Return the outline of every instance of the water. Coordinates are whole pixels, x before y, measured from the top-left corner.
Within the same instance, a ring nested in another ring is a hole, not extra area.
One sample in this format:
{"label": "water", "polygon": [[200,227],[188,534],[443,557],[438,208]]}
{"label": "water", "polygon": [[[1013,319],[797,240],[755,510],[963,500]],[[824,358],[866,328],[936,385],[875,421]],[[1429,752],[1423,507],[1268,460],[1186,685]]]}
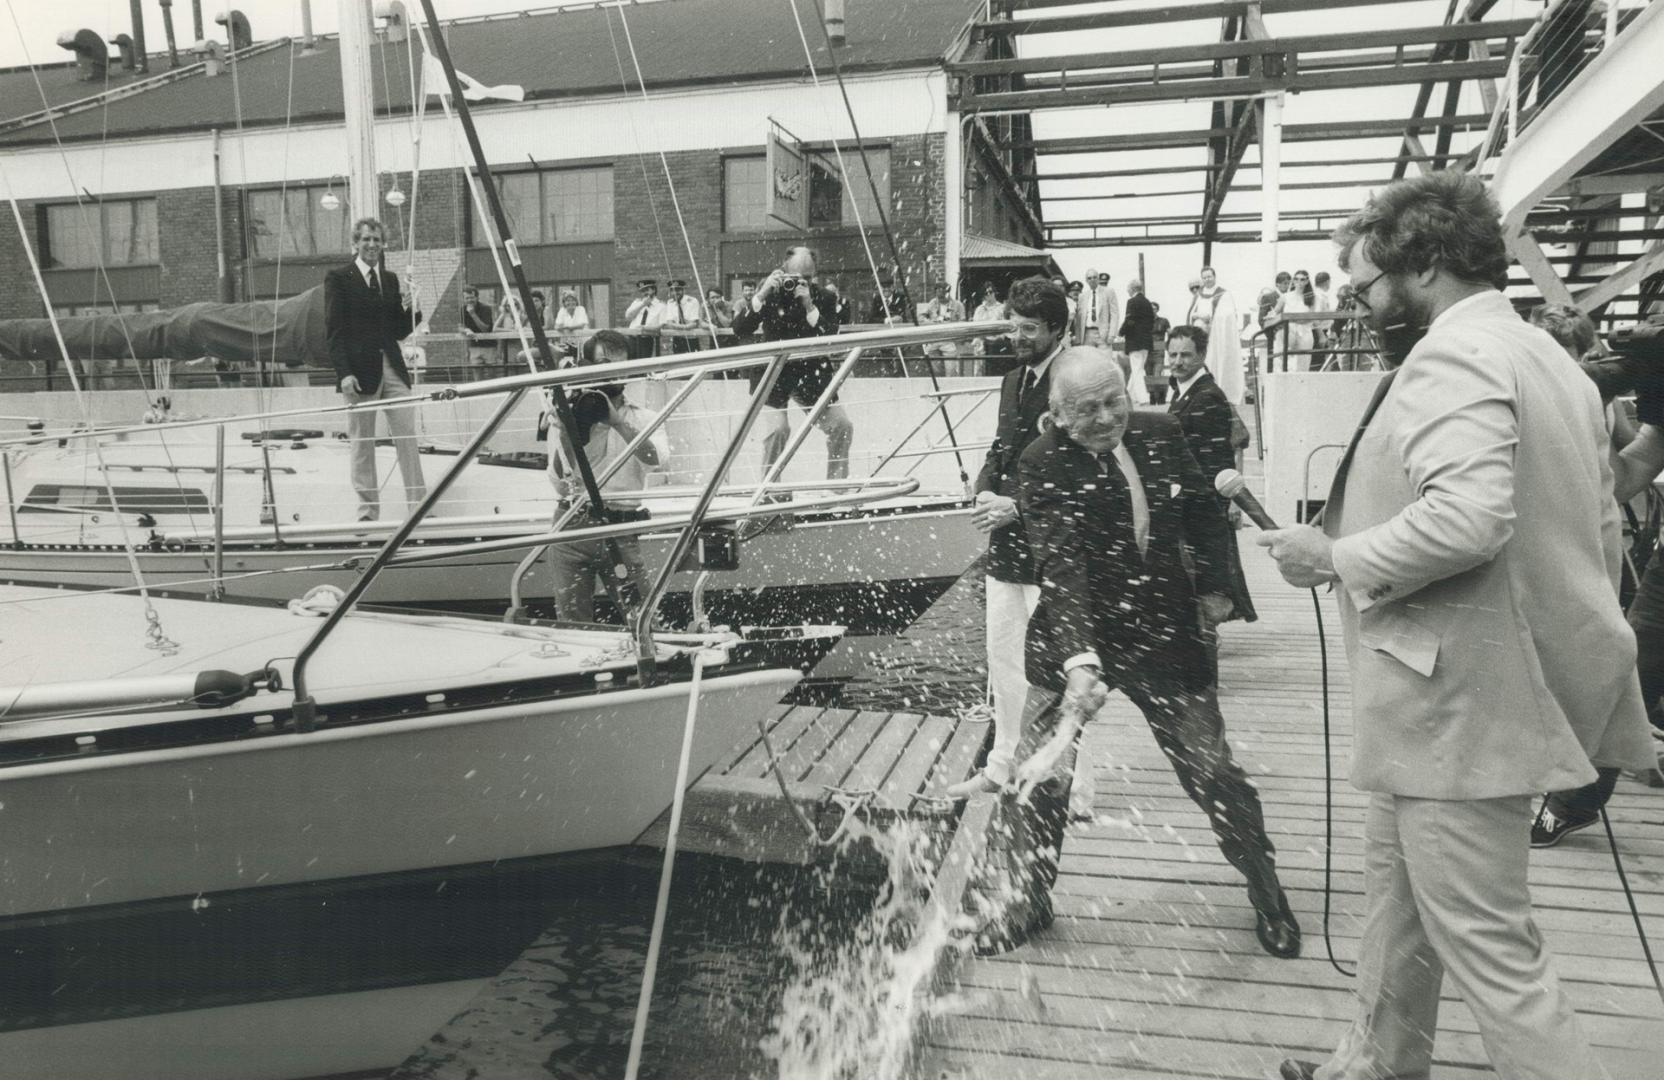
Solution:
{"label": "water", "polygon": [[[840,849],[842,854],[812,868],[764,867],[696,855],[679,856],[641,1070],[642,1077],[765,1080],[888,1080],[899,1075],[915,1028],[932,1004],[922,991],[953,928],[926,902],[929,874],[921,834],[905,826],[878,833],[857,823]],[[545,929],[497,981],[498,993],[467,1011],[394,1074],[400,1080],[462,1080],[474,1076],[615,1080],[623,1075],[646,951],[659,863],[644,855],[629,855],[595,869],[592,887],[552,886]],[[944,596],[903,637],[892,640],[843,691],[838,704],[848,708],[948,713],[983,700],[985,675],[980,574],[972,571]],[[863,844],[885,853],[886,877],[856,870],[847,856]]]}

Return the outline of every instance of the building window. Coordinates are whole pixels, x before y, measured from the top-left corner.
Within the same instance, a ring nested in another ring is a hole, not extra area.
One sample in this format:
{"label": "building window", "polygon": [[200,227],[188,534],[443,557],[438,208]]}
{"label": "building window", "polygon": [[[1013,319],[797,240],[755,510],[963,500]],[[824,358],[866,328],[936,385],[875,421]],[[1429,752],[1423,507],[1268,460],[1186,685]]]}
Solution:
{"label": "building window", "polygon": [[[614,234],[614,198],[612,166],[499,174],[495,181],[512,234],[518,245],[610,240]],[[496,230],[481,220],[475,210],[471,235],[476,246],[484,246]]]}
{"label": "building window", "polygon": [[765,214],[767,173],[765,156],[730,157],[723,160],[724,193],[723,202],[725,231],[760,231],[768,228],[769,223]]}
{"label": "building window", "polygon": [[319,184],[247,192],[247,206],[249,249],[254,259],[273,260],[280,258],[343,254],[349,250],[348,217],[345,200],[334,210],[325,209],[320,202],[330,185]]}
{"label": "building window", "polygon": [[890,193],[890,153],[887,147],[871,148],[864,151],[865,159],[872,172],[872,181],[869,185],[866,168],[862,164],[862,153],[846,147],[841,150],[845,175],[839,176],[839,156],[829,148],[822,149],[811,159],[809,222],[810,227],[855,227],[858,223],[867,228],[880,228],[880,215],[871,191],[875,185],[887,213]]}
{"label": "building window", "polygon": [[44,208],[44,246],[51,266],[70,268],[156,264],[158,260],[157,204],[155,198],[52,205]]}

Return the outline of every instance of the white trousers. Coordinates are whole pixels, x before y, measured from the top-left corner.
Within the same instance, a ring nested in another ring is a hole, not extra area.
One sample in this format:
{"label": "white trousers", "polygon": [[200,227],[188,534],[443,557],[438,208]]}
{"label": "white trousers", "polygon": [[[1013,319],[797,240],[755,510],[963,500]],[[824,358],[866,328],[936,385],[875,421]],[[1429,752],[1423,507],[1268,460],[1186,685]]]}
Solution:
{"label": "white trousers", "polygon": [[[375,452],[376,410],[348,413],[347,424],[351,447],[351,478],[359,500],[358,521],[372,521],[379,517],[379,481]],[[407,506],[412,511],[427,495],[419,454],[414,407],[381,410],[394,446],[397,463],[405,489]],[[382,380],[375,394],[343,394],[348,404],[406,396],[410,391],[384,359]]]}
{"label": "white trousers", "polygon": [[1426,800],[1374,793],[1365,821],[1365,887],[1367,911],[1358,960],[1358,1015],[1331,1060],[1317,1070],[1317,1080],[1429,1080],[1442,984],[1447,973],[1473,1015],[1492,1065],[1501,1080],[1602,1080],[1606,1077],[1556,977],[1532,916],[1528,883],[1530,799],[1526,796],[1464,801]]}
{"label": "white trousers", "polygon": [[1025,641],[1029,620],[1038,602],[1040,590],[1037,585],[1006,582],[985,577],[986,644],[995,718],[995,740],[985,765],[987,776],[1001,784],[1010,778],[1014,765],[1014,756],[1022,731],[1022,719],[1028,692],[1024,661]]}

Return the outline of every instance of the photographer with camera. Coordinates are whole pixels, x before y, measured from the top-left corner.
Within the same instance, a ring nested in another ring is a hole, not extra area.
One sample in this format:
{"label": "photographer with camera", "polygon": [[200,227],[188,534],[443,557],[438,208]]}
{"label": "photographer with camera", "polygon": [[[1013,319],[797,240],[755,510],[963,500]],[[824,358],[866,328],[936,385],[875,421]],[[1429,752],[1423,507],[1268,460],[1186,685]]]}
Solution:
{"label": "photographer with camera", "polygon": [[[1593,323],[1584,312],[1564,305],[1543,305],[1532,311],[1531,321],[1552,335],[1595,383],[1608,410],[1612,442],[1613,494],[1622,505],[1646,490],[1664,469],[1664,324],[1652,323],[1616,331],[1610,336],[1615,355],[1603,356]],[[1647,715],[1656,732],[1664,728],[1664,578],[1664,560],[1648,559],[1626,614],[1638,644],[1636,665]],[[1596,824],[1616,785],[1620,769],[1602,765],[1591,785],[1547,794],[1533,822],[1530,841],[1535,848],[1553,847],[1567,836]],[[1639,430],[1631,432],[1617,396],[1634,392]]]}
{"label": "photographer with camera", "polygon": [[[732,328],[743,341],[760,328],[765,342],[835,335],[839,326],[834,297],[815,283],[816,261],[812,249],[796,245],[788,250],[782,264],[764,279],[750,301],[735,312]],[[790,400],[810,409],[828,387],[839,365],[834,358],[827,356],[789,361],[767,397],[759,428],[764,432],[763,467],[765,473],[783,451],[790,431],[785,409]],[[834,394],[816,423],[827,439],[827,479],[846,479],[854,425]],[[762,375],[759,368],[749,376],[753,391]]]}
{"label": "photographer with camera", "polygon": [[[622,569],[612,564],[606,541],[600,539],[555,544],[550,548],[553,591],[558,617],[563,621],[592,622],[598,574],[617,580],[628,604],[633,605],[645,592],[646,583],[638,536],[616,538]],[[580,446],[598,477],[653,418],[649,412],[627,399],[622,384],[609,384],[579,391],[573,404]],[[646,439],[602,487],[603,494],[637,492],[646,488],[649,471],[663,468],[669,460],[669,445],[661,428]],[[579,362],[583,366],[629,360],[629,338],[615,330],[600,330],[583,343]],[[573,469],[561,455],[571,450],[562,439],[559,453],[552,446],[548,464],[558,495],[557,514],[565,512],[581,491]],[[649,516],[638,500],[608,498],[604,520],[596,521],[593,514],[575,519],[572,527],[642,520]]]}

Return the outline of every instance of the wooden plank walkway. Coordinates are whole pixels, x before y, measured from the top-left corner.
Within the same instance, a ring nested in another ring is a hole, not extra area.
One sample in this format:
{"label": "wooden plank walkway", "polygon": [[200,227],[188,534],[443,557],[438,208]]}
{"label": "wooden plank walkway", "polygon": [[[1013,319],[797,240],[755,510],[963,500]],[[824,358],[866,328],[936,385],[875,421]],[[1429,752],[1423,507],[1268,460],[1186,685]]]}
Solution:
{"label": "wooden plank walkway", "polygon": [[[967,777],[988,730],[987,720],[936,715],[781,705],[768,717],[769,741],[783,773],[790,798],[824,836],[834,833],[844,811],[836,793],[872,794],[867,814],[905,814],[938,822],[945,833],[952,828],[954,807],[939,802],[914,799]],[[684,808],[678,850],[765,862],[808,864],[820,854],[782,792],[772,766],[769,747],[758,733],[740,744],[690,788]],[[638,842],[662,849],[668,830],[668,810]]]}
{"label": "wooden plank walkway", "polygon": [[[1323,1060],[1353,1016],[1352,982],[1328,964],[1322,933],[1323,745],[1317,638],[1311,595],[1284,585],[1248,530],[1238,536],[1261,620],[1223,628],[1220,698],[1234,750],[1260,789],[1283,880],[1305,933],[1305,956],[1291,962],[1261,953],[1253,933],[1254,918],[1239,876],[1220,856],[1203,814],[1187,799],[1139,713],[1117,695],[1104,718],[1088,729],[1086,746],[1097,771],[1097,824],[1075,827],[1065,841],[1053,928],[1025,947],[999,957],[966,960],[958,972],[959,1006],[929,1033],[915,1075],[936,1080],[1204,1077],[1247,1080],[1272,1078],[1285,1055]],[[1531,877],[1537,917],[1571,997],[1614,1080],[1654,1080],[1664,1074],[1664,1020],[1602,832],[1593,828],[1533,856]],[[1334,754],[1334,856],[1332,933],[1336,955],[1349,969],[1357,954],[1362,911],[1361,834],[1365,797],[1349,785],[1350,703],[1335,600],[1325,596]],[[1664,953],[1664,793],[1625,777],[1608,808],[1650,941]],[[1473,1017],[1447,984],[1434,1078],[1491,1075]]]}

